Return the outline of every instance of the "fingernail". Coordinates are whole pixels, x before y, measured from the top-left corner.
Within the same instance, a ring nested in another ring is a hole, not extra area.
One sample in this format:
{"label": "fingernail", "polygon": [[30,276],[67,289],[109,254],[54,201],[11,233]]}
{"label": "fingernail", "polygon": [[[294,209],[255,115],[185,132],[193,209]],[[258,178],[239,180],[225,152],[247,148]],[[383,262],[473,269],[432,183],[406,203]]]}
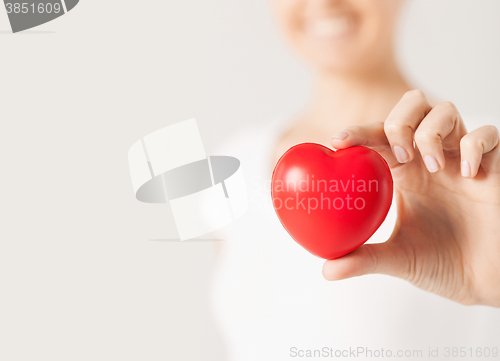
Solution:
{"label": "fingernail", "polygon": [[435,157],[427,155],[427,156],[424,157],[424,161],[427,168],[431,173],[437,172],[439,169],[439,165]]}
{"label": "fingernail", "polygon": [[470,165],[467,160],[463,160],[461,164],[461,173],[463,177],[470,177],[471,173],[471,169]]}
{"label": "fingernail", "polygon": [[345,140],[347,138],[348,134],[345,132],[340,132],[336,134],[332,137],[332,139]]}
{"label": "fingernail", "polygon": [[409,160],[409,156],[407,152],[404,148],[398,146],[394,146],[394,152],[397,159],[399,163],[405,163]]}

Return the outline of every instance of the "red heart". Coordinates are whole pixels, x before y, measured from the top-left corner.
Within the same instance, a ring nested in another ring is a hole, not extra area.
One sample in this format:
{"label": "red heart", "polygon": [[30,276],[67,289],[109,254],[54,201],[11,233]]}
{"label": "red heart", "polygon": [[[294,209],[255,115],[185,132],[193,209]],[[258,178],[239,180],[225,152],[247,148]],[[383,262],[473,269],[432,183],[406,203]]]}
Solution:
{"label": "red heart", "polygon": [[376,152],[368,148],[360,146],[334,151],[319,144],[306,143],[296,145],[283,154],[276,165],[272,178],[272,195],[273,205],[281,223],[294,240],[311,253],[324,259],[334,259],[350,253],[368,240],[383,222],[391,205],[393,193],[393,183],[390,170],[385,160]]}

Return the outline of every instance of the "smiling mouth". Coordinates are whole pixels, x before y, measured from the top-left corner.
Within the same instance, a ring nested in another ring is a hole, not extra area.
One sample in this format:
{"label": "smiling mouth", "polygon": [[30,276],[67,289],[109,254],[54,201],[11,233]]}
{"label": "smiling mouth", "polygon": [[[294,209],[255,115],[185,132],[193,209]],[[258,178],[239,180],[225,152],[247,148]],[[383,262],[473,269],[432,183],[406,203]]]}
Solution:
{"label": "smiling mouth", "polygon": [[353,29],[353,22],[351,18],[347,16],[340,16],[338,17],[334,17],[326,18],[310,21],[305,26],[306,33],[309,37],[325,40],[330,40],[340,38],[350,33]]}

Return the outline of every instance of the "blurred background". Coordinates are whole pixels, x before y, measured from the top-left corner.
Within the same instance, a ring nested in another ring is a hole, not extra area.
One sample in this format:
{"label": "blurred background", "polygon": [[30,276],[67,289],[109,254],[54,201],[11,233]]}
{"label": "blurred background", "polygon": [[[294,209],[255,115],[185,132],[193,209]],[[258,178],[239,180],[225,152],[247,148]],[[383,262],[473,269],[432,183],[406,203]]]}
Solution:
{"label": "blurred background", "polygon": [[[196,117],[208,154],[213,154],[220,143],[249,124],[264,123],[305,105],[311,84],[309,71],[291,53],[275,28],[268,0],[188,0],[171,2],[115,0],[101,1],[83,0],[72,12],[50,23],[23,33],[12,35],[6,13],[0,9],[0,116],[1,188],[0,217],[0,360],[226,360],[225,348],[209,310],[210,274],[215,262],[214,242],[170,242],[150,240],[177,237],[169,207],[136,202],[128,174],[127,152],[130,145],[146,134],[181,120]],[[409,0],[404,10],[398,42],[398,58],[409,79],[421,90],[433,89],[433,96],[454,102],[465,118],[469,116],[500,119],[500,21],[500,1],[494,0]]]}

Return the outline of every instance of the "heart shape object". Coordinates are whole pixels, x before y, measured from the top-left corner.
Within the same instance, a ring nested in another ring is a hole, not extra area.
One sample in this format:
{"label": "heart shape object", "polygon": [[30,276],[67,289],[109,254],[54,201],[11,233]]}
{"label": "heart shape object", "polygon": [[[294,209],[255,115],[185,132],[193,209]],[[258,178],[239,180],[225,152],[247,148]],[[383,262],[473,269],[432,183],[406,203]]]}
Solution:
{"label": "heart shape object", "polygon": [[284,153],[277,163],[272,176],[271,193],[274,208],[283,226],[295,241],[311,253],[324,259],[334,259],[348,254],[366,242],[380,226],[386,217],[392,202],[393,184],[391,173],[386,161],[374,150],[360,146],[334,151],[322,145],[313,143],[302,143],[294,146]]}

